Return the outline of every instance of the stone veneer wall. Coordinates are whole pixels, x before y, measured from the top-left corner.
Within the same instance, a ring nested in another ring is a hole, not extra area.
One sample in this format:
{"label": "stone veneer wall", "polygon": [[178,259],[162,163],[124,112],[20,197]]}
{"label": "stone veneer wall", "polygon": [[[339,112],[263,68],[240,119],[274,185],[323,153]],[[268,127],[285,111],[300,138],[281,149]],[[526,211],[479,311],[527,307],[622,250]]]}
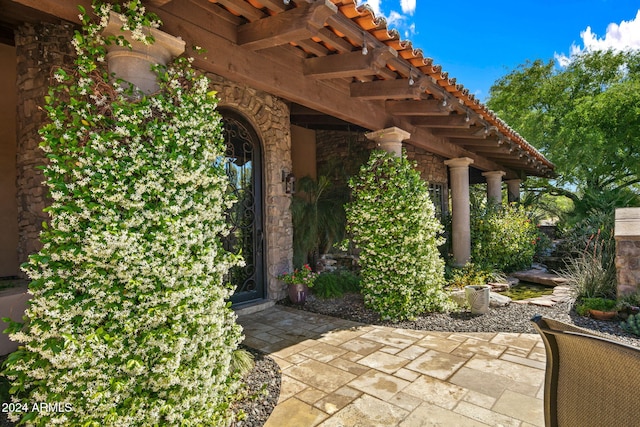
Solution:
{"label": "stone veneer wall", "polygon": [[426,151],[424,149],[407,144],[404,144],[407,154],[407,159],[417,162],[417,168],[422,178],[430,183],[447,185],[447,166],[444,164],[445,158]]}
{"label": "stone veneer wall", "polygon": [[39,126],[46,120],[46,115],[40,108],[44,103],[44,97],[47,92],[52,69],[57,65],[72,64],[75,53],[70,42],[73,36],[73,26],[66,24],[54,24],[44,23],[36,25],[26,24],[16,29],[15,38],[17,61],[17,155],[16,159],[19,239],[18,246],[18,258],[20,263],[27,261],[29,255],[38,251],[41,247],[39,237],[43,222],[48,220],[48,215],[42,211],[47,204],[47,188],[42,184],[44,180],[43,173],[35,167],[45,164],[45,154],[39,149],[40,137],[38,133]]}
{"label": "stone veneer wall", "polygon": [[[350,176],[356,174],[361,166],[368,158],[369,152],[376,147],[376,143],[367,139],[364,132],[352,132],[317,130],[316,155],[318,167],[318,174],[327,174],[328,169],[333,170],[335,182],[347,182],[340,178],[335,177],[336,169],[331,166],[339,165],[337,169],[342,175]],[[417,162],[417,169],[420,173],[422,178],[430,183],[447,185],[447,168],[444,162],[444,158],[408,144],[403,144],[407,154],[407,159]]]}
{"label": "stone veneer wall", "polygon": [[619,208],[615,210],[615,232],[616,254],[615,263],[617,271],[617,293],[618,297],[635,294],[640,292],[640,208]]}
{"label": "stone veneer wall", "polygon": [[293,248],[292,219],[290,210],[291,196],[286,194],[281,178],[281,170],[292,170],[291,151],[290,115],[288,106],[281,100],[271,95],[228,80],[218,75],[208,74],[220,100],[219,106],[232,109],[242,114],[253,126],[262,142],[264,181],[265,242],[267,274],[267,292],[269,300],[278,300],[287,296],[284,289],[276,276],[292,268]]}

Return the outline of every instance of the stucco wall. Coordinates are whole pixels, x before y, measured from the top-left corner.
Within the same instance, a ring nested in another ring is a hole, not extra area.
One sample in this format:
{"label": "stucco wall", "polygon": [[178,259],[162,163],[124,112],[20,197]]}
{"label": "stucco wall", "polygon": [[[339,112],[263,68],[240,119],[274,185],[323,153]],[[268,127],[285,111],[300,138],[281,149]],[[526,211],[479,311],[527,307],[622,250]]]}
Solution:
{"label": "stucco wall", "polygon": [[2,96],[0,100],[0,277],[18,276],[20,272],[17,254],[18,242],[18,212],[16,194],[16,78],[16,51],[14,47],[0,44],[0,92]]}
{"label": "stucco wall", "polygon": [[298,179],[305,176],[309,176],[314,179],[317,179],[316,158],[316,131],[296,126],[291,126],[292,149],[292,166],[294,175]]}

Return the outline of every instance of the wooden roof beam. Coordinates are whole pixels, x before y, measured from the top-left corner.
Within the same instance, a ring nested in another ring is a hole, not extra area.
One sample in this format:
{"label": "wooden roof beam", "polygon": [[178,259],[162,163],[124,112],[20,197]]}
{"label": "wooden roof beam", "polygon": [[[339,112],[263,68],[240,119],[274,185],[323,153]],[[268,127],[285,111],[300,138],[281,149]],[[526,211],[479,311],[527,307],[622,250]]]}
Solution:
{"label": "wooden roof beam", "polygon": [[216,3],[220,4],[224,6],[230,11],[235,12],[250,21],[257,21],[268,16],[260,10],[255,8],[248,3],[242,1],[240,2],[232,0],[209,0],[210,3]]}
{"label": "wooden roof beam", "polygon": [[474,126],[467,129],[434,129],[433,131],[434,135],[451,138],[462,138],[481,139],[485,139],[497,131],[495,127]]}
{"label": "wooden roof beam", "polygon": [[465,128],[469,128],[471,124],[468,116],[455,114],[453,115],[438,117],[420,117],[412,119],[411,122],[414,126],[433,128],[447,128],[452,129]]}
{"label": "wooden roof beam", "polygon": [[318,30],[317,37],[324,41],[328,45],[336,49],[337,51],[345,53],[346,52],[350,52],[354,50],[354,46],[347,41],[338,36],[331,30],[325,27]]}
{"label": "wooden roof beam", "polygon": [[351,97],[373,100],[406,99],[410,98],[415,99],[419,99],[424,92],[424,88],[418,84],[410,85],[407,79],[396,79],[394,80],[380,80],[369,82],[359,82],[351,83],[350,88]]}
{"label": "wooden roof beam", "polygon": [[337,7],[328,0],[305,4],[275,15],[242,25],[238,27],[237,40],[239,45],[254,51],[310,38],[316,34],[320,28],[322,28],[329,17],[338,13]]}
{"label": "wooden roof beam", "polygon": [[388,47],[374,49],[370,54],[364,55],[360,52],[354,52],[342,54],[337,54],[321,57],[317,57],[306,59],[303,64],[303,72],[305,76],[309,76],[321,79],[327,79],[364,76],[382,73],[384,68],[395,77],[395,74],[390,70],[386,68],[386,64],[389,59],[397,55],[396,51]]}
{"label": "wooden roof beam", "polygon": [[286,11],[287,7],[282,0],[259,0],[259,3],[266,7],[270,10],[280,12]]}
{"label": "wooden roof beam", "polygon": [[459,145],[473,147],[494,147],[496,148],[501,146],[497,139],[493,138],[482,139],[464,138],[449,138],[450,142]]}
{"label": "wooden roof beam", "polygon": [[423,100],[395,101],[391,100],[386,102],[385,106],[388,113],[397,116],[412,116],[416,117],[423,116],[436,116],[449,115],[451,109],[446,106],[443,106],[441,101],[436,99],[424,99]]}

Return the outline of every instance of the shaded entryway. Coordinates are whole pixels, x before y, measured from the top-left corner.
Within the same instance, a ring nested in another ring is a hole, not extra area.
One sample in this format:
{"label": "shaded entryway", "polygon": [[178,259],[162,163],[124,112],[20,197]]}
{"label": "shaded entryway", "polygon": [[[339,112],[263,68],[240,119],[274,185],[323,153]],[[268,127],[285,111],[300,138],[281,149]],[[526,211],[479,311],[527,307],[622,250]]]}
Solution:
{"label": "shaded entryway", "polygon": [[230,110],[221,110],[224,126],[224,136],[227,149],[227,174],[229,178],[229,189],[235,196],[236,202],[228,213],[228,220],[231,230],[224,240],[225,249],[234,253],[241,253],[246,265],[230,269],[228,280],[237,288],[231,299],[234,304],[241,304],[265,298],[266,294],[264,275],[264,239],[263,216],[263,178],[261,144],[255,129],[239,114]]}

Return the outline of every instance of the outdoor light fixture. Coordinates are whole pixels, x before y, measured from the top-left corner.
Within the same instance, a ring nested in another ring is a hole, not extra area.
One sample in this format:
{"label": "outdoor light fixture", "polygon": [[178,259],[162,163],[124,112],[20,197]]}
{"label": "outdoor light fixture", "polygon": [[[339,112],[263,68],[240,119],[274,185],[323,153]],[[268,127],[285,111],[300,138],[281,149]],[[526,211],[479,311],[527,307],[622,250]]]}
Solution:
{"label": "outdoor light fixture", "polygon": [[468,113],[467,113],[465,118],[465,122],[469,122],[470,121],[470,117]]}
{"label": "outdoor light fixture", "polygon": [[443,98],[442,103],[443,108],[445,106],[447,106],[447,102],[446,98]]}
{"label": "outdoor light fixture", "polygon": [[413,76],[411,70],[409,74],[409,78],[408,82],[410,86],[413,86],[415,83],[415,79],[414,81]]}
{"label": "outdoor light fixture", "polygon": [[365,32],[363,30],[363,47],[361,52],[363,56],[367,55],[368,54],[368,50],[366,40]]}
{"label": "outdoor light fixture", "polygon": [[290,4],[290,0],[283,0],[283,2],[285,5],[289,5]]}
{"label": "outdoor light fixture", "polygon": [[295,185],[296,179],[292,172],[288,172],[287,170],[283,169],[281,172],[282,180],[285,184],[285,193],[288,194],[295,194]]}

